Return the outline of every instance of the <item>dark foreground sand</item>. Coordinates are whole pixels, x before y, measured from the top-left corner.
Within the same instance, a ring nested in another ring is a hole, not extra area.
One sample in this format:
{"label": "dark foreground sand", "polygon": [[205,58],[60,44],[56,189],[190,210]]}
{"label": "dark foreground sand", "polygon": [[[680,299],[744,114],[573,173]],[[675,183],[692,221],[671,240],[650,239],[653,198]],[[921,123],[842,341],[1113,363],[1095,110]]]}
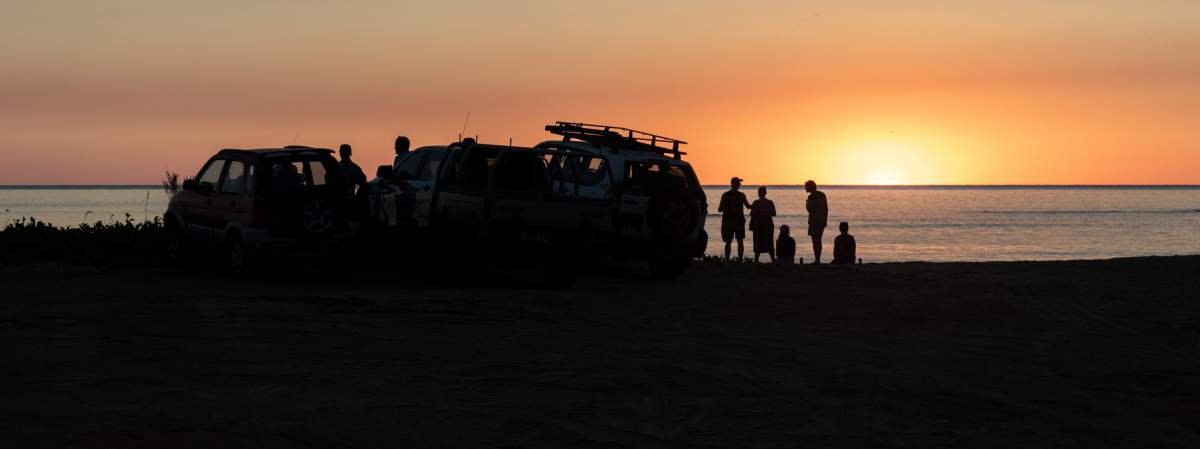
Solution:
{"label": "dark foreground sand", "polygon": [[840,267],[697,266],[674,284],[611,275],[585,278],[574,291],[541,290],[506,280],[504,288],[459,288],[383,270],[338,281],[232,282],[219,273],[168,269],[105,269],[35,265],[0,267],[0,447],[503,447],[516,448],[587,447],[1081,447],[1200,447],[1200,256],[1054,263],[892,264]]}

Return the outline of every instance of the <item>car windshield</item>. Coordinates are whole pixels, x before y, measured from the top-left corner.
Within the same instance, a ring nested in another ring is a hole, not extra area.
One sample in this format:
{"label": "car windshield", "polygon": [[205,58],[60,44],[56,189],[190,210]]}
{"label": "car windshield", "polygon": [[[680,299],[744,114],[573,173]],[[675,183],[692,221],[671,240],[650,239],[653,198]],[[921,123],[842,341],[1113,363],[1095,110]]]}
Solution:
{"label": "car windshield", "polygon": [[269,184],[271,193],[276,194],[284,194],[297,192],[312,188],[318,188],[333,183],[333,172],[337,167],[332,167],[326,162],[319,159],[298,159],[288,158],[271,161],[271,167],[270,171],[271,179]]}

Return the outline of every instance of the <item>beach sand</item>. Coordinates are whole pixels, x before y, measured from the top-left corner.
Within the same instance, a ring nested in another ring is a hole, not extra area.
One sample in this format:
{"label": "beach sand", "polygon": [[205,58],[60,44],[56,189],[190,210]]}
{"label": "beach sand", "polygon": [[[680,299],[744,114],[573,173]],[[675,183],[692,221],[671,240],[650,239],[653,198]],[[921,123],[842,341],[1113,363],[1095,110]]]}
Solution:
{"label": "beach sand", "polygon": [[1200,447],[1200,256],[1061,262],[906,264],[783,267],[701,263],[674,284],[620,275],[586,276],[574,290],[545,290],[503,273],[473,287],[454,287],[424,271],[386,267],[327,282],[310,273],[301,280],[235,281],[214,271],[158,268],[105,268],[43,264],[0,266],[0,447],[424,447],[560,448],[565,447],[866,447],[976,448],[1083,447]]}

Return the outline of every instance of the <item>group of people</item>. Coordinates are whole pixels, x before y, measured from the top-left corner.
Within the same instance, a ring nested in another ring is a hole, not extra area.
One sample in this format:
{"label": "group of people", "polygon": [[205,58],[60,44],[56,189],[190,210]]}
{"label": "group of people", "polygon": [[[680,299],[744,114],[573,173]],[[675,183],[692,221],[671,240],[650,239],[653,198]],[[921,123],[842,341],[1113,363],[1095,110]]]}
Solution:
{"label": "group of people", "polygon": [[[364,171],[356,163],[352,161],[352,147],[348,144],[341,144],[339,148],[339,154],[340,158],[339,165],[347,181],[347,184],[352,194],[356,192],[365,186],[368,180]],[[402,159],[410,150],[410,140],[405,136],[398,136],[394,141],[395,158],[393,164],[393,168],[397,167]]]}
{"label": "group of people", "polygon": [[[775,238],[774,218],[777,214],[775,205],[767,196],[767,189],[764,185],[758,188],[758,199],[752,203],[748,202],[745,194],[739,190],[743,180],[735,176],[730,181],[731,189],[722,195],[718,209],[722,216],[721,236],[725,246],[725,258],[730,259],[732,242],[736,239],[738,259],[744,258],[744,242],[746,228],[745,209],[750,211],[749,227],[753,235],[754,260],[757,262],[762,254],[768,254],[773,263],[795,264],[795,241],[790,235],[790,228],[786,224],[779,226],[779,238]],[[829,208],[826,195],[818,190],[815,182],[810,180],[805,183],[805,189],[808,193],[806,208],[808,215],[808,234],[811,238],[814,255],[813,265],[821,263],[823,233],[827,225]],[[853,264],[856,260],[856,243],[854,237],[848,233],[849,225],[846,221],[839,224],[840,235],[835,238],[833,264]]]}

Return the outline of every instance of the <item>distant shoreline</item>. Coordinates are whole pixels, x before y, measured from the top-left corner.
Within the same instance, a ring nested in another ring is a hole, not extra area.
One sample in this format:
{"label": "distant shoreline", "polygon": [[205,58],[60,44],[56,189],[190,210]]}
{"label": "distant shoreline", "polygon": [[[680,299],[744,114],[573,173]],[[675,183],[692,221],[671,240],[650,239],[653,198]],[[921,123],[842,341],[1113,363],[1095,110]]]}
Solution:
{"label": "distant shoreline", "polygon": [[[969,190],[973,189],[986,190],[1066,189],[1157,189],[1161,190],[1184,189],[1200,189],[1200,184],[964,184],[960,185],[944,184],[912,185],[865,185],[821,185],[821,189],[848,189],[913,190]],[[0,185],[0,190],[88,190],[111,189],[127,190],[162,189],[161,185],[118,184],[114,185],[92,184],[80,185]],[[770,187],[780,189],[803,189],[803,184],[764,184]],[[725,188],[726,184],[703,184],[702,188]],[[761,184],[745,184],[745,187],[756,187]]]}

